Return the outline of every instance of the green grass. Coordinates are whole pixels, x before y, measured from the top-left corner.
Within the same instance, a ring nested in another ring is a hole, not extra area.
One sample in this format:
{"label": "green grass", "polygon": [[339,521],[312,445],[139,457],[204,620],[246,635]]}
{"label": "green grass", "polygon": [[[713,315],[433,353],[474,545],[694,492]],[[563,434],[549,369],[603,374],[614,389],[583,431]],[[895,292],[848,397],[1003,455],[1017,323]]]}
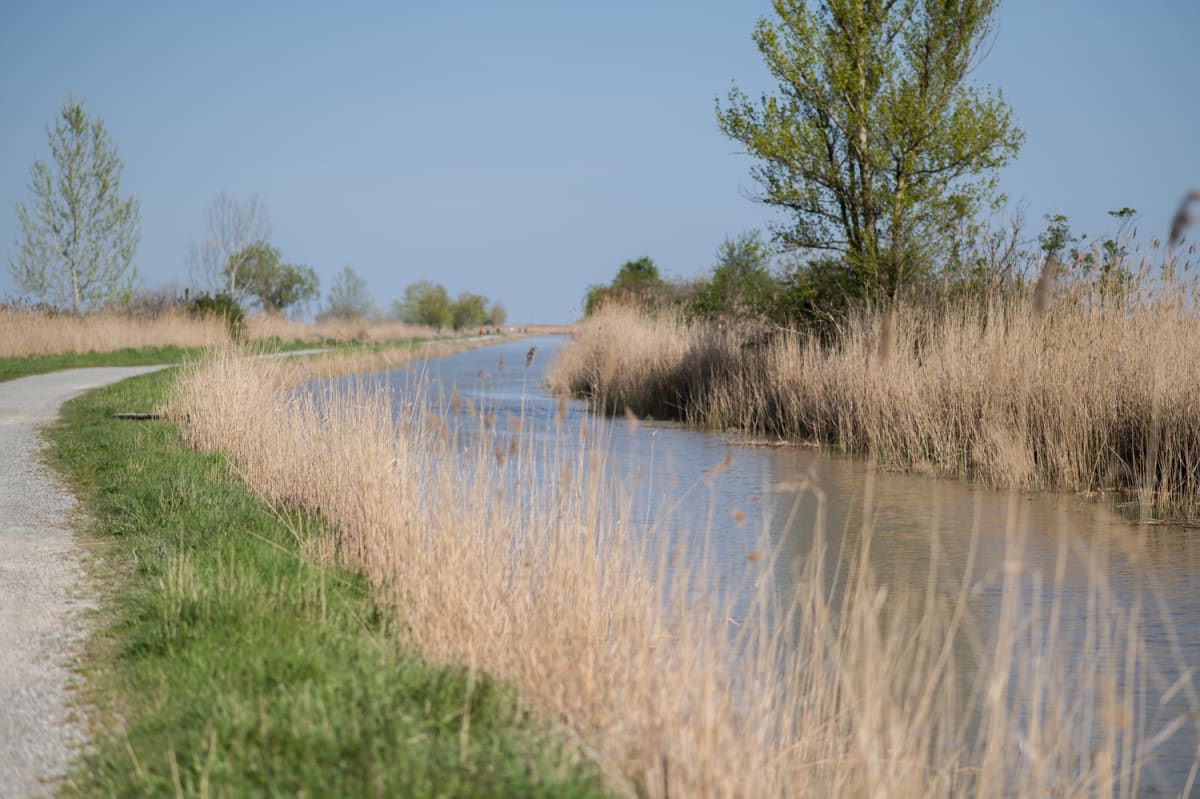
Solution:
{"label": "green grass", "polygon": [[27,376],[74,368],[105,366],[132,366],[179,363],[189,357],[195,357],[201,352],[201,348],[170,346],[135,349],[131,348],[108,352],[68,353],[31,357],[0,357],[0,382]]}
{"label": "green grass", "polygon": [[[107,352],[67,353],[29,357],[0,357],[0,383],[22,377],[67,369],[106,366],[133,366],[181,363],[188,359],[198,357],[204,349],[197,347],[170,346],[131,348]],[[249,343],[251,348],[264,352],[280,352],[319,348],[351,352],[355,351],[376,352],[401,348],[413,348],[430,341],[422,337],[374,342],[345,342],[332,339],[321,342],[284,342],[276,338]]]}
{"label": "green grass", "polygon": [[135,378],[86,395],[65,405],[60,422],[48,431],[51,461],[73,481],[101,546],[97,571],[104,579],[107,609],[89,653],[87,692],[99,705],[95,750],[81,758],[64,793],[69,796],[572,796],[605,795],[597,769],[555,741],[545,725],[533,719],[515,692],[480,674],[424,663],[403,645],[395,622],[371,601],[363,578],[341,570],[319,567],[301,553],[323,530],[317,518],[272,512],[243,487],[220,456],[186,450],[171,423],[115,421],[113,412],[128,407],[156,407],[173,380],[170,371]]}

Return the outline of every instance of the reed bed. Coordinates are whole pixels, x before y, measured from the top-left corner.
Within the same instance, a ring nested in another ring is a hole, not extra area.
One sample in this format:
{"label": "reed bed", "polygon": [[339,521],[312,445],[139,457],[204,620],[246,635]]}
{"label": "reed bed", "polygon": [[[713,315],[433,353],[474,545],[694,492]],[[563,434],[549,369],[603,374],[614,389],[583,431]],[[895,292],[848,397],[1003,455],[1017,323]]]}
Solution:
{"label": "reed bed", "polygon": [[[182,308],[170,308],[152,313],[101,312],[85,314],[73,314],[36,307],[0,305],[0,357],[32,357],[64,353],[113,352],[117,350],[167,346],[204,347],[230,343],[230,336],[222,319],[215,317],[198,317]],[[374,343],[419,338],[434,338],[438,335],[433,329],[392,320],[369,321],[333,321],[306,323],[284,317],[258,314],[247,317],[245,337],[248,341],[310,342],[315,345],[336,342]]]}
{"label": "reed bed", "polygon": [[[1142,767],[1158,742],[1133,675],[1152,671],[1133,621],[1138,611],[1115,603],[1093,550],[1080,550],[1064,535],[1056,575],[1033,575],[1021,564],[1025,535],[1014,498],[1004,568],[991,577],[931,574],[926,586],[881,585],[870,566],[870,524],[847,549],[835,576],[825,572],[824,539],[796,569],[794,594],[781,598],[772,585],[773,555],[748,560],[749,610],[733,621],[728,598],[707,586],[704,547],[632,524],[624,491],[606,476],[603,430],[584,430],[580,448],[533,444],[532,419],[509,419],[507,425],[454,397],[455,416],[440,417],[414,387],[402,403],[367,382],[317,395],[294,392],[293,364],[249,362],[226,351],[184,368],[169,409],[192,446],[225,452],[249,485],[270,501],[321,513],[335,532],[311,556],[338,559],[367,575],[379,599],[402,618],[406,635],[428,658],[491,674],[518,687],[542,716],[603,767],[616,793],[649,796],[1134,796],[1143,788]],[[1086,634],[1071,642],[1057,588],[1078,559],[1090,584]],[[993,589],[1003,593],[1002,611],[985,641],[970,613],[974,594]],[[797,503],[822,498],[797,484]],[[463,746],[470,746],[470,719],[462,719]],[[1045,613],[1048,624],[1030,623],[1029,610]],[[465,433],[454,419],[471,420]]]}
{"label": "reed bed", "polygon": [[223,322],[215,318],[196,318],[182,310],[166,311],[152,315],[135,315],[112,312],[77,315],[22,307],[0,306],[0,357],[32,357],[63,353],[109,352],[124,349],[174,345],[184,347],[202,347],[227,342],[229,337]]}
{"label": "reed bed", "polygon": [[367,343],[417,338],[429,339],[437,337],[439,333],[430,327],[405,323],[395,320],[328,320],[311,323],[302,322],[284,316],[259,314],[248,317],[246,329],[247,337],[251,341],[275,338],[286,342],[303,341],[318,343],[331,341],[344,342],[354,341]]}
{"label": "reed bed", "polygon": [[1138,507],[1144,514],[1189,519],[1200,517],[1200,324],[1193,285],[1168,276],[1113,296],[1094,284],[1061,287],[1045,311],[1036,292],[1014,294],[1000,300],[910,304],[861,311],[848,318],[832,346],[795,331],[701,324],[673,316],[647,317],[630,308],[609,308],[583,322],[549,378],[556,390],[589,397],[609,412],[635,412],[682,419],[702,427],[740,430],[827,445],[852,453],[868,453],[882,466],[981,479],[991,485],[1024,489],[1057,489],[1109,496]]}

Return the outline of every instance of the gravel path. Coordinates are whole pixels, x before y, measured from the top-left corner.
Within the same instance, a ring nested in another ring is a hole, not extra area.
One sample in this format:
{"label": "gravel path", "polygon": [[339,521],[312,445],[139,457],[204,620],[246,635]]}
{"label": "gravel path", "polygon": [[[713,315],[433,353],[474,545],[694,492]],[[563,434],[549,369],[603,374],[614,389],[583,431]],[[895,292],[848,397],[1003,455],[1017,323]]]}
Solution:
{"label": "gravel path", "polygon": [[66,486],[39,461],[40,440],[36,429],[55,418],[62,403],[84,391],[164,367],[151,366],[75,369],[0,383],[0,799],[46,795],[53,791],[53,782],[64,775],[74,750],[83,743],[85,730],[72,707],[72,662],[87,633],[82,611],[95,605],[84,580],[82,556],[70,528],[70,516],[75,503]]}

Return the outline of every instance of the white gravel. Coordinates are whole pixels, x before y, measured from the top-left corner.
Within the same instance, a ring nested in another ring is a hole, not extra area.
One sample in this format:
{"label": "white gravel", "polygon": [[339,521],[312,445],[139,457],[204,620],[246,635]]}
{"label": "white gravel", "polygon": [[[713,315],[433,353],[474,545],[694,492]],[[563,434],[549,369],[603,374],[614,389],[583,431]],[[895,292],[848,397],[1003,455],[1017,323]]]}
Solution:
{"label": "white gravel", "polygon": [[0,383],[0,799],[48,795],[65,772],[72,756],[85,741],[85,728],[72,707],[73,662],[88,632],[83,611],[94,606],[93,590],[86,584],[81,552],[69,525],[75,501],[63,483],[40,462],[38,428],[56,417],[61,403],[87,390],[165,367],[151,366],[75,369]]}

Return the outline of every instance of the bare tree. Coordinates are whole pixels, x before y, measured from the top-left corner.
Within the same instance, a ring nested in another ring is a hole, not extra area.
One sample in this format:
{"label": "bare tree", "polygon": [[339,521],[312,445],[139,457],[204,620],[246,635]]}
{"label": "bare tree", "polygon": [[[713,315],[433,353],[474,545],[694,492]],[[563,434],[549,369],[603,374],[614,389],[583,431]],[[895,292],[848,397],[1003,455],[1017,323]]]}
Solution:
{"label": "bare tree", "polygon": [[206,236],[201,242],[190,241],[188,253],[188,267],[193,280],[215,292],[226,292],[237,299],[244,291],[243,282],[245,262],[243,256],[252,249],[250,245],[266,242],[270,235],[270,225],[265,205],[257,195],[252,195],[243,203],[222,191],[211,202],[205,212]]}

